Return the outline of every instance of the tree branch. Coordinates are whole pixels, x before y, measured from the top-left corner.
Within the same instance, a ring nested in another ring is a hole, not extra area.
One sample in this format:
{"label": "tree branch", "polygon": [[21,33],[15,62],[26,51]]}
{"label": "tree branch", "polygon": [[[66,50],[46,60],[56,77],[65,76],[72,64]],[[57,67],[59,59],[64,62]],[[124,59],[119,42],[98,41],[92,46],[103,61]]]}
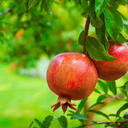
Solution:
{"label": "tree branch", "polygon": [[117,124],[119,127],[120,128],[125,124],[127,124],[128,122],[128,120],[124,121],[120,121],[108,122],[104,122],[96,123],[92,123],[85,125],[83,125],[76,128],[86,128],[84,127],[94,125],[107,124]]}

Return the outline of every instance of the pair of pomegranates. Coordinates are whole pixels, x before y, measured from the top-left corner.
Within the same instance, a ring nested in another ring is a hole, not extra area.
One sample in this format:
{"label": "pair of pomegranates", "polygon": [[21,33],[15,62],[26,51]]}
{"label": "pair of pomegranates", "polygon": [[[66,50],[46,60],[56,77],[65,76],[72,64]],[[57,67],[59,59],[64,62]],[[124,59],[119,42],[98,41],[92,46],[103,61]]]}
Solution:
{"label": "pair of pomegranates", "polygon": [[109,41],[110,45],[108,52],[111,56],[115,57],[117,58],[113,61],[102,61],[96,60],[94,59],[90,60],[87,55],[81,53],[73,52],[69,52],[60,54],[54,57],[49,66],[47,73],[47,80],[49,88],[56,94],[59,96],[57,103],[52,106],[53,110],[54,111],[61,106],[62,106],[63,112],[65,112],[66,111],[68,106],[76,111],[75,104],[71,104],[71,100],[79,100],[83,99],[87,97],[91,94],[95,87],[97,82],[98,77],[104,80],[109,81],[113,81],[118,79],[124,75],[128,70],[128,47],[125,43],[123,44],[118,44],[111,41]]}

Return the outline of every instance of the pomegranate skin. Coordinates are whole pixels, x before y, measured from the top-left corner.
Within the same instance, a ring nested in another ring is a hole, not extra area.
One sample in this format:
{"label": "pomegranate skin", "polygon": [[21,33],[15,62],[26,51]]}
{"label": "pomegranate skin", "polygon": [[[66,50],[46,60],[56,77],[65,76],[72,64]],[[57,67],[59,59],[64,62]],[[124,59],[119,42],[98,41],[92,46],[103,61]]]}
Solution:
{"label": "pomegranate skin", "polygon": [[93,63],[86,55],[80,53],[74,52],[66,52],[68,53],[63,53],[56,56],[54,58],[51,62],[48,68],[47,73],[47,80],[49,88],[56,94],[60,97],[67,97],[72,100],[78,100],[83,99],[87,97],[91,94],[94,89],[96,85],[98,76],[97,71]]}
{"label": "pomegranate skin", "polygon": [[117,58],[113,61],[102,61],[94,60],[94,62],[96,66],[98,72],[99,78],[100,78],[107,81],[113,81],[118,79],[124,75],[128,70],[128,48],[127,44],[123,43],[124,44],[118,44],[111,41],[109,41],[110,45],[109,50],[108,48],[108,53],[112,56]]}

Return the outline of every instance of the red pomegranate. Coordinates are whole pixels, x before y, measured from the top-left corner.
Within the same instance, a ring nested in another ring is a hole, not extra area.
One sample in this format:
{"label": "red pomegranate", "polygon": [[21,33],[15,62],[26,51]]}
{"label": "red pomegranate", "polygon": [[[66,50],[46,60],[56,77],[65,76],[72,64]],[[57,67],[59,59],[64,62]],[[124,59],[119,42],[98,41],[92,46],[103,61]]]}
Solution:
{"label": "red pomegranate", "polygon": [[93,63],[86,55],[80,53],[72,52],[66,52],[68,53],[63,53],[56,56],[54,58],[51,62],[48,68],[47,75],[47,80],[49,88],[56,94],[59,96],[58,100],[56,104],[52,106],[53,110],[54,111],[61,106],[62,106],[63,112],[65,112],[66,111],[68,106],[73,109],[76,110],[75,105],[73,104],[71,104],[71,100],[79,100],[83,99],[87,97],[91,94],[94,89],[97,82],[97,78],[98,76],[97,71]]}
{"label": "red pomegranate", "polygon": [[107,81],[113,81],[118,79],[124,75],[128,70],[128,45],[124,43],[122,44],[118,44],[114,42],[110,41],[109,40],[110,46],[108,50],[108,53],[112,56],[117,58],[113,61],[102,61],[94,60],[94,62],[96,66],[98,72],[99,78],[100,78]]}

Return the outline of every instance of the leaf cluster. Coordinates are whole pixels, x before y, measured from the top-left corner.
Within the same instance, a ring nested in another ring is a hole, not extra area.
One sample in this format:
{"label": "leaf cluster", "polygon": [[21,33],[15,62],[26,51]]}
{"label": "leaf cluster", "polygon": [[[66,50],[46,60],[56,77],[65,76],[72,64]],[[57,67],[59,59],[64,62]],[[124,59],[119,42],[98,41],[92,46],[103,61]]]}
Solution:
{"label": "leaf cluster", "polygon": [[37,119],[33,119],[35,120],[30,123],[29,128],[50,128],[51,124],[53,120],[54,118],[54,120],[58,120],[59,123],[62,128],[67,128],[68,124],[67,123],[67,118],[65,116],[61,116],[59,117],[48,115],[50,116],[45,117],[45,118],[42,122]]}
{"label": "leaf cluster", "polygon": [[[79,3],[81,7],[84,11],[83,13],[85,17],[90,16],[91,24],[95,29],[95,37],[93,37],[90,35],[87,37],[86,42],[86,48],[89,55],[94,58],[100,60],[109,61],[113,61],[115,58],[109,55],[108,51],[109,45],[109,41],[111,40],[116,43],[123,43],[128,41],[126,36],[124,35],[127,34],[127,30],[126,32],[128,26],[127,22],[127,18],[118,10],[118,7],[121,5],[126,5],[126,0],[119,0],[121,1],[113,0],[79,0]],[[78,40],[81,45],[84,45],[84,31],[82,31],[79,37],[79,40]]]}

